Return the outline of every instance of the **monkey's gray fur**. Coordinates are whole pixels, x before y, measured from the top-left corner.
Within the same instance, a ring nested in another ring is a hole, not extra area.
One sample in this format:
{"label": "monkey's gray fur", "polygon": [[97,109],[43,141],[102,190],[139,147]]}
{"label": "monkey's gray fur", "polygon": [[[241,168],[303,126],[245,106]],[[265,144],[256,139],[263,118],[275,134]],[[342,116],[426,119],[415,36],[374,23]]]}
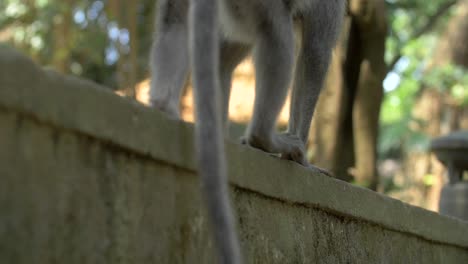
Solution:
{"label": "monkey's gray fur", "polygon": [[[228,108],[232,71],[252,50],[256,71],[256,93],[253,116],[245,135],[244,143],[267,152],[280,154],[284,158],[291,159],[304,166],[310,166],[306,160],[305,150],[310,124],[321,87],[329,64],[331,51],[334,45],[343,18],[345,0],[159,0],[155,40],[152,50],[152,78],[150,96],[153,106],[165,112],[172,118],[179,118],[179,103],[182,89],[188,73],[191,68],[195,95],[197,152],[203,192],[213,229],[221,263],[242,263],[239,242],[229,201],[223,138],[227,122]],[[288,88],[294,78],[288,132],[276,133],[275,126],[278,115],[285,100]],[[295,29],[299,29],[300,48],[295,64]]]}

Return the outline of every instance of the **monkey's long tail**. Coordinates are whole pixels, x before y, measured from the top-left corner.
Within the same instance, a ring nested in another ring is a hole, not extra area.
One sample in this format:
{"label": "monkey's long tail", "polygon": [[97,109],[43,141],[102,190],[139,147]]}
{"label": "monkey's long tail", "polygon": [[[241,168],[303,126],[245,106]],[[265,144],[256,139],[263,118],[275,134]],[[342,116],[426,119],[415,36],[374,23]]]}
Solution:
{"label": "monkey's long tail", "polygon": [[221,264],[238,264],[242,263],[238,238],[231,206],[229,201],[224,142],[219,94],[219,43],[217,0],[191,0],[191,7],[190,16],[191,22],[189,48],[191,49],[193,78],[196,112],[196,126],[195,124],[198,163],[204,197],[215,236],[215,242],[218,246]]}

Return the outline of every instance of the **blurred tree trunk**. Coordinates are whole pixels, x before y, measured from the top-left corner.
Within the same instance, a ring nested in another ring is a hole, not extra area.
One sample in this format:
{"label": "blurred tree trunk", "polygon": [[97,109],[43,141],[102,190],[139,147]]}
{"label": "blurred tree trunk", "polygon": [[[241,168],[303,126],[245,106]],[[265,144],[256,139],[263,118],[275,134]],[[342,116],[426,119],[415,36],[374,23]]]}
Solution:
{"label": "blurred tree trunk", "polygon": [[70,56],[69,52],[70,50],[72,15],[74,0],[65,0],[58,4],[59,8],[58,12],[54,15],[54,25],[53,34],[54,44],[53,42],[54,51],[52,59],[52,64],[56,70],[62,73],[69,73],[70,60]]}
{"label": "blurred tree trunk", "polygon": [[129,32],[130,38],[130,42],[129,44],[130,48],[130,52],[128,60],[129,66],[128,83],[125,87],[129,87],[130,92],[129,95],[134,98],[136,97],[136,85],[138,81],[137,75],[139,70],[138,59],[138,50],[139,44],[138,42],[139,38],[137,24],[138,26],[138,7],[139,1],[128,1],[128,8],[129,15],[128,13],[127,25]]}
{"label": "blurred tree trunk", "polygon": [[320,98],[317,108],[317,114],[311,131],[316,147],[313,163],[330,170],[340,179],[348,181],[354,178],[357,183],[375,190],[378,182],[376,165],[377,159],[376,149],[380,108],[383,92],[382,83],[386,73],[386,66],[384,61],[385,43],[387,32],[385,5],[384,0],[350,0],[349,5],[349,14],[345,22],[340,40],[331,65],[324,90]]}
{"label": "blurred tree trunk", "polygon": [[387,70],[384,59],[387,28],[385,6],[384,1],[359,0],[351,2],[351,13],[355,19],[359,32],[359,42],[361,45],[361,53],[360,70],[353,110],[353,125],[355,148],[356,170],[354,175],[357,182],[370,188],[376,191],[378,182],[377,165],[377,153],[376,149],[378,133],[378,124],[383,93],[383,83]]}
{"label": "blurred tree trunk", "polygon": [[462,0],[457,4],[455,6],[455,15],[450,20],[447,26],[447,28],[444,34],[439,41],[437,50],[434,56],[433,63],[435,65],[440,65],[448,63],[451,63],[468,68],[468,47],[467,43],[468,39],[468,0]]}
{"label": "blurred tree trunk", "polygon": [[119,28],[128,30],[129,36],[129,43],[123,43],[119,39],[117,46],[119,53],[119,59],[117,63],[117,82],[118,86],[117,89],[122,90],[125,95],[134,98],[136,96],[135,91],[138,78],[139,65],[138,64],[138,49],[139,45],[138,40],[138,11],[139,1],[110,0],[108,11],[111,17],[117,21]]}

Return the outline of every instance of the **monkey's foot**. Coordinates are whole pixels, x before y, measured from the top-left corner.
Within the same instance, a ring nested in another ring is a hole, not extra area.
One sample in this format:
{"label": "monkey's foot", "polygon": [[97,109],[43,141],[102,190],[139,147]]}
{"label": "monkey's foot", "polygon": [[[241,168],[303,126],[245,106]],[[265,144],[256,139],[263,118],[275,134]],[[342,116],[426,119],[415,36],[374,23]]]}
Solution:
{"label": "monkey's foot", "polygon": [[278,154],[286,159],[294,161],[304,166],[308,166],[308,164],[305,153],[306,153],[304,144],[298,136],[292,134],[286,133],[281,134],[274,134],[270,137],[248,136],[241,138],[241,144],[248,145],[254,148],[259,149],[268,153]]}
{"label": "monkey's foot", "polygon": [[239,140],[241,145],[248,145],[247,138],[246,136],[241,136]]}
{"label": "monkey's foot", "polygon": [[310,170],[311,170],[315,172],[320,172],[318,173],[325,174],[326,176],[333,177],[334,177],[328,170],[315,166],[311,164],[308,164],[308,166],[305,166]]}
{"label": "monkey's foot", "polygon": [[307,167],[309,164],[306,157],[306,148],[304,144],[300,138],[296,135],[292,134],[286,132],[281,134],[277,135],[277,139],[283,147],[282,151],[280,151],[281,157],[290,160],[294,161],[302,165]]}
{"label": "monkey's foot", "polygon": [[332,177],[333,176],[328,170],[309,164],[306,158],[305,151],[305,147],[301,140],[297,136],[287,133],[277,135],[278,140],[281,140],[282,144],[288,144],[290,147],[288,152],[275,152],[269,151],[261,147],[257,147],[255,144],[256,142],[251,140],[246,136],[241,137],[240,143],[266,152],[273,156],[278,157],[282,159],[291,160],[296,162],[310,170],[316,172]]}
{"label": "monkey's foot", "polygon": [[181,119],[178,108],[176,106],[172,106],[169,104],[162,102],[158,100],[150,100],[150,107],[154,108],[164,113],[169,119],[174,120],[179,120]]}

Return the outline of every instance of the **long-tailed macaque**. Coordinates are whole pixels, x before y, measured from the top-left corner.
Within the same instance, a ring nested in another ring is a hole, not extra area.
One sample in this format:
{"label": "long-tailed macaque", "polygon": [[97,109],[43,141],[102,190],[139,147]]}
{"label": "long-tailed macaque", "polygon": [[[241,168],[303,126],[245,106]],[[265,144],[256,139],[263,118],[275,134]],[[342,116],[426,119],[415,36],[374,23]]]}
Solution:
{"label": "long-tailed macaque", "polygon": [[[254,60],[256,76],[256,92],[253,117],[245,133],[244,143],[267,152],[279,154],[304,166],[310,166],[306,160],[305,146],[314,109],[322,86],[344,13],[345,0],[159,0],[155,39],[151,55],[152,75],[150,97],[152,105],[166,113],[172,118],[179,118],[179,103],[184,83],[190,69],[194,86],[197,152],[203,192],[219,252],[219,263],[242,263],[239,242],[229,201],[223,138],[226,126],[232,73],[236,66],[251,53]],[[288,130],[284,133],[276,133],[275,128],[277,118],[287,96],[288,88],[292,84],[293,89]],[[296,53],[295,46],[301,47]],[[298,46],[295,41],[300,41]]]}

